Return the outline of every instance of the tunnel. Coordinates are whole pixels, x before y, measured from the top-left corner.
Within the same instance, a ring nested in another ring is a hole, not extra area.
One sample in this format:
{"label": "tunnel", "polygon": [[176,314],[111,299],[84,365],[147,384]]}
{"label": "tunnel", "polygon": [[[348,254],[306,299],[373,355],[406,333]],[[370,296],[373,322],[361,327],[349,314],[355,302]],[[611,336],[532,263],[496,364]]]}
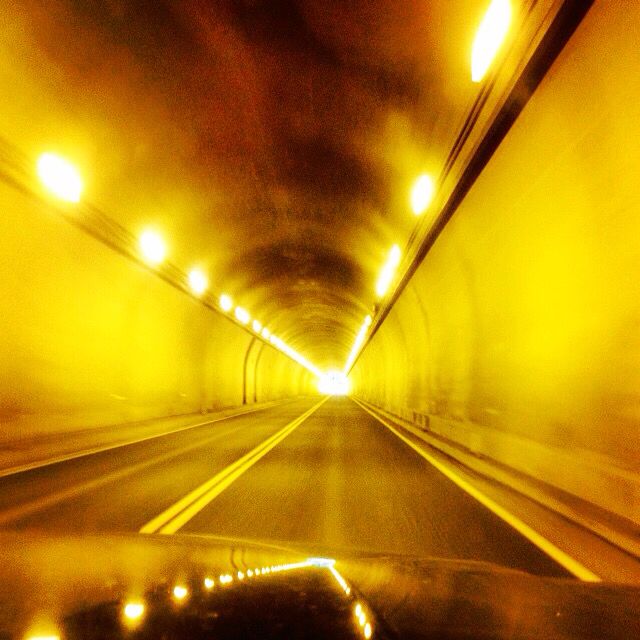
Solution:
{"label": "tunnel", "polygon": [[[0,320],[0,528],[43,527],[47,530],[212,533],[488,561],[544,575],[640,583],[640,60],[640,3],[577,0],[329,3],[287,0],[268,2],[84,2],[28,0],[3,7],[0,31],[0,273],[3,287]],[[487,7],[502,7],[504,34],[488,31],[495,50],[483,69],[473,55],[478,27],[489,29]],[[167,515],[169,508],[206,485],[207,501],[182,518]],[[222,469],[232,469],[238,480],[220,480]]]}

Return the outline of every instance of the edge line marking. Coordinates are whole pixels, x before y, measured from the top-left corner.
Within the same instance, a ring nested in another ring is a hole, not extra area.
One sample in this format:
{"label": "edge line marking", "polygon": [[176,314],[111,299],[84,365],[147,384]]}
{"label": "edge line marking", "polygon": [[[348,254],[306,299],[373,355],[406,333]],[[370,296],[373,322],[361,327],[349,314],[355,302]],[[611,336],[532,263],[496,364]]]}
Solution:
{"label": "edge line marking", "polygon": [[517,517],[476,488],[470,483],[432,456],[424,451],[385,420],[376,414],[358,400],[352,397],[353,401],[393,433],[435,468],[460,488],[513,528],[556,562],[576,577],[587,582],[600,582],[601,578],[543,536]]}
{"label": "edge line marking", "polygon": [[171,534],[176,532],[252,466],[289,435],[331,397],[327,396],[308,410],[299,416],[237,460],[226,467],[192,491],[140,528],[139,532],[149,534],[156,533]]}

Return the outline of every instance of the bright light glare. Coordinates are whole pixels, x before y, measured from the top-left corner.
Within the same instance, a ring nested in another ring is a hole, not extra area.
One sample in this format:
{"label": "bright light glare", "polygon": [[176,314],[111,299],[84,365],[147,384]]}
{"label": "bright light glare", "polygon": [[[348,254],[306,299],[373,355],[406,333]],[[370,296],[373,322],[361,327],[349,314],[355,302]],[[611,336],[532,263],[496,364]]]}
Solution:
{"label": "bright light glare", "polygon": [[295,350],[287,345],[284,341],[274,334],[268,334],[270,343],[290,358],[305,368],[312,373],[318,378],[322,378],[323,374],[318,368]]}
{"label": "bright light glare", "polygon": [[254,320],[252,324],[252,327],[255,333],[260,333],[262,329],[262,325],[258,320]]}
{"label": "bright light glare", "polygon": [[473,82],[480,82],[486,73],[503,42],[510,26],[512,11],[510,0],[492,0],[477,31],[472,48],[471,75]]}
{"label": "bright light glare", "polygon": [[142,603],[134,602],[130,602],[125,605],[124,610],[124,616],[129,620],[134,621],[140,619],[144,613],[145,608]]}
{"label": "bright light glare", "polygon": [[204,584],[205,588],[209,590],[213,588],[215,583],[214,584],[214,580],[209,577],[205,577],[204,582]]}
{"label": "bright light glare", "polygon": [[422,214],[427,208],[431,202],[434,192],[434,185],[433,181],[429,175],[423,174],[416,181],[412,189],[410,198],[412,211],[416,215]]}
{"label": "bright light glare", "polygon": [[319,557],[311,557],[306,560],[306,563],[311,566],[320,567],[333,567],[335,563],[335,559],[331,558]]}
{"label": "bright light glare", "polygon": [[179,585],[178,585],[174,587],[173,592],[174,597],[178,600],[182,600],[185,599],[188,594],[188,591],[186,587]]}
{"label": "bright light glare", "polygon": [[208,280],[206,276],[203,272],[196,268],[193,268],[189,273],[188,277],[189,285],[193,292],[195,294],[199,296],[203,294],[208,287]]}
{"label": "bright light glare", "polygon": [[343,375],[347,374],[351,368],[364,341],[369,327],[371,326],[372,322],[371,316],[367,315],[364,320],[362,325],[357,335],[349,355],[343,369]]}
{"label": "bright light glare", "polygon": [[271,334],[268,328],[264,327],[262,330],[261,334],[264,339],[267,340],[270,338]]}
{"label": "bright light glare", "polygon": [[222,310],[226,312],[230,311],[233,306],[233,302],[229,295],[224,294],[220,296],[219,303]]}
{"label": "bright light glare", "polygon": [[46,152],[40,155],[37,162],[37,173],[43,185],[57,197],[63,200],[75,203],[79,202],[83,187],[82,180],[78,172],[74,166],[63,158],[55,154]]}
{"label": "bright light glare", "polygon": [[331,371],[320,377],[318,383],[318,389],[320,393],[327,395],[336,395],[343,396],[348,394],[350,385],[347,377],[343,372],[337,371]]}
{"label": "bright light glare", "polygon": [[370,623],[366,623],[365,627],[364,628],[364,635],[367,640],[370,638],[371,638],[372,633],[372,629]]}
{"label": "bright light glare", "polygon": [[166,253],[166,246],[161,236],[156,232],[150,229],[146,229],[140,236],[139,243],[140,250],[145,261],[154,265],[160,264],[164,260]]}
{"label": "bright light glare", "polygon": [[376,292],[378,297],[382,297],[387,292],[395,274],[395,271],[400,261],[401,253],[399,246],[395,243],[390,250],[387,260],[380,273],[376,286]]}
{"label": "bright light glare", "polygon": [[235,310],[235,316],[239,322],[245,325],[249,323],[250,319],[250,314],[243,308],[238,306]]}

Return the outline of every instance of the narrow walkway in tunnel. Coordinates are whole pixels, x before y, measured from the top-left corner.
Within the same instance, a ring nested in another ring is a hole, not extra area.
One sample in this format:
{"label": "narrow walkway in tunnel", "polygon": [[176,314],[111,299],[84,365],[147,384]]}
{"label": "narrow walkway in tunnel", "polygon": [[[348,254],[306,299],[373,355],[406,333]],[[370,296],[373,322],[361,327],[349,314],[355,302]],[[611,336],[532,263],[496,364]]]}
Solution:
{"label": "narrow walkway in tunnel", "polygon": [[[187,503],[198,505],[176,532],[320,546],[326,548],[486,561],[542,575],[567,576],[567,572],[521,535],[436,470],[373,417],[349,398],[331,398],[321,403],[314,397],[203,427],[2,478],[0,482],[0,521],[5,528],[38,529],[60,532],[137,531],[178,504],[177,514]],[[248,460],[212,495],[205,492],[242,459]],[[188,497],[201,487],[200,502]],[[163,532],[156,525],[149,532]]]}

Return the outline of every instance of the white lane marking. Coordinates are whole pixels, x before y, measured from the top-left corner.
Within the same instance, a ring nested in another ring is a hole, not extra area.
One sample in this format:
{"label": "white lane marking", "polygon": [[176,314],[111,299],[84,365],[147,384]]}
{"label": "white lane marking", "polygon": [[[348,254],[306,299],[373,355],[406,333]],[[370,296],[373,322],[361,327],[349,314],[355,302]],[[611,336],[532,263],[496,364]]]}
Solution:
{"label": "white lane marking", "polygon": [[517,517],[508,511],[428,453],[424,451],[385,420],[379,416],[355,398],[350,398],[364,410],[376,419],[450,480],[517,531],[559,564],[579,579],[589,582],[600,582],[601,578],[569,555]]}
{"label": "white lane marking", "polygon": [[329,399],[328,395],[303,414],[291,422],[243,456],[182,498],[146,524],[140,529],[140,533],[153,533],[170,534],[175,533],[251,467],[282,441]]}
{"label": "white lane marking", "polygon": [[115,449],[122,447],[147,441],[153,439],[170,435],[183,431],[216,423],[233,418],[251,414],[259,411],[266,410],[285,403],[286,401],[278,401],[253,409],[241,411],[196,424],[183,426],[172,430],[152,435],[137,439],[124,441],[119,443],[86,449],[80,451],[62,455],[52,458],[7,468],[0,470],[0,478],[52,465],[58,463]]}

